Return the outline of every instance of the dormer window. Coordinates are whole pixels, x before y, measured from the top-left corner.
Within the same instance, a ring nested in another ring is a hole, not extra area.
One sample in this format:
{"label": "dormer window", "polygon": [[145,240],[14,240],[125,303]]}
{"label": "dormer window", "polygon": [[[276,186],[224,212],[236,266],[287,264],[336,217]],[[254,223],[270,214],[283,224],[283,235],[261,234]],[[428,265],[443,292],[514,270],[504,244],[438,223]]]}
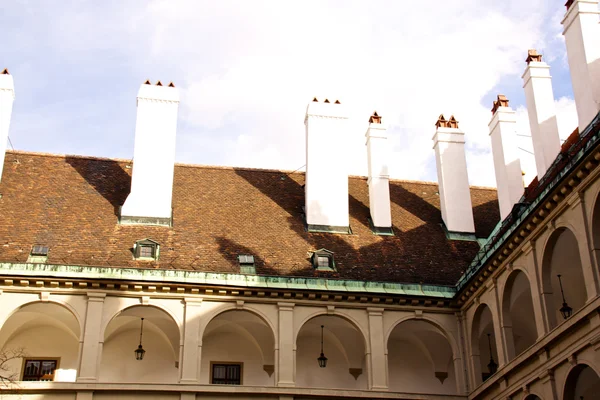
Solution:
{"label": "dormer window", "polygon": [[32,249],[28,258],[27,262],[32,263],[44,263],[46,262],[48,257],[49,248],[48,246],[38,245],[33,245]]}
{"label": "dormer window", "polygon": [[249,255],[241,254],[243,255],[238,255],[238,259],[240,266],[240,273],[245,274],[256,274],[256,272],[254,260],[254,256],[253,255]]}
{"label": "dormer window", "polygon": [[149,239],[145,239],[136,242],[133,249],[135,258],[139,260],[158,260],[159,252],[159,245],[156,241]]}
{"label": "dormer window", "polygon": [[333,252],[325,249],[321,249],[313,253],[311,260],[314,268],[318,271],[335,271],[335,266]]}

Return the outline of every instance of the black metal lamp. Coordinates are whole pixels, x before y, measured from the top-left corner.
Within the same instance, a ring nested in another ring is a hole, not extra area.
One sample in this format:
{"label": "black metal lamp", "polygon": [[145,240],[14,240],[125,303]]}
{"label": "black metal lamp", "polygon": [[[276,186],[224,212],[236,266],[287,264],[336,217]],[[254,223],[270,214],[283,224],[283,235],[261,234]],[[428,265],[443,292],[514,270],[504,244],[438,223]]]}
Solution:
{"label": "black metal lamp", "polygon": [[146,351],[143,349],[142,344],[143,326],[143,322],[144,318],[141,318],[140,338],[140,342],[138,348],[134,351],[136,359],[137,360],[143,360],[144,356]]}
{"label": "black metal lamp", "polygon": [[488,338],[488,342],[490,355],[490,361],[487,366],[490,374],[492,375],[497,372],[498,366],[494,360],[493,357],[492,352],[491,341],[490,336],[491,338],[491,334],[487,333]]}
{"label": "black metal lamp", "polygon": [[563,302],[562,306],[559,311],[565,320],[569,318],[572,314],[573,310],[567,303],[565,299],[564,293],[562,285],[561,276],[559,273],[557,276],[559,280],[559,283],[561,291]]}
{"label": "black metal lamp", "polygon": [[325,356],[323,350],[323,331],[324,327],[325,326],[321,325],[321,352],[319,357],[318,358],[318,363],[320,368],[324,368],[327,366],[327,362],[328,360]]}

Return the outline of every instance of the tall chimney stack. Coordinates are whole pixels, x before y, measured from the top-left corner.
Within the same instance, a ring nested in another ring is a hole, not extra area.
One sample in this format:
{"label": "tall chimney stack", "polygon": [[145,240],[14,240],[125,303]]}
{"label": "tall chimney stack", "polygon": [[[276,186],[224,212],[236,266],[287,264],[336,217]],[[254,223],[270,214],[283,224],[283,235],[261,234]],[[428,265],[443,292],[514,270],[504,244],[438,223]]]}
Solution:
{"label": "tall chimney stack", "polygon": [[348,119],[345,108],[338,100],[331,102],[327,99],[320,103],[315,97],[308,105],[305,118],[306,134],[306,171],[305,194],[305,208],[306,220],[309,231],[318,231],[348,233],[349,229],[349,205],[347,159],[346,147],[348,130],[347,125]]}
{"label": "tall chimney stack", "polygon": [[565,39],[572,84],[579,122],[579,131],[582,132],[598,113],[600,109],[600,28],[598,0],[568,0],[566,4],[567,9],[566,14],[562,22],[564,29],[563,34]]}
{"label": "tall chimney stack", "polygon": [[15,98],[14,83],[13,78],[6,68],[0,74],[0,182],[2,177],[5,155],[7,147],[8,137],[14,99]]}
{"label": "tall chimney stack", "polygon": [[392,228],[389,182],[389,146],[387,138],[386,129],[381,123],[382,119],[375,111],[369,120],[369,126],[366,133],[366,141],[368,160],[368,180],[369,192],[370,212],[373,226],[379,228]]}
{"label": "tall chimney stack", "polygon": [[542,59],[542,55],[535,50],[529,50],[527,60],[527,66],[523,75],[524,87],[528,112],[538,179],[542,178],[560,151],[560,143],[550,71],[550,67]]}
{"label": "tall chimney stack", "polygon": [[441,114],[436,124],[436,132],[433,137],[436,159],[442,217],[448,231],[458,233],[475,233],[472,206],[464,146],[465,142],[464,134],[458,127],[458,122],[453,116],[447,121]]}
{"label": "tall chimney stack", "polygon": [[516,123],[515,112],[510,108],[508,99],[503,95],[498,95],[497,100],[494,101],[492,112],[493,116],[488,126],[491,138],[497,188],[498,199],[501,217],[503,221],[510,213],[513,207],[519,200],[523,194],[524,189],[522,178],[522,173],[516,140]]}
{"label": "tall chimney stack", "polygon": [[133,224],[170,225],[172,213],[172,195],[178,106],[179,102],[179,92],[172,83],[166,86],[159,81],[154,85],[147,81],[140,87],[137,98],[137,112],[131,190],[121,210],[121,224]]}

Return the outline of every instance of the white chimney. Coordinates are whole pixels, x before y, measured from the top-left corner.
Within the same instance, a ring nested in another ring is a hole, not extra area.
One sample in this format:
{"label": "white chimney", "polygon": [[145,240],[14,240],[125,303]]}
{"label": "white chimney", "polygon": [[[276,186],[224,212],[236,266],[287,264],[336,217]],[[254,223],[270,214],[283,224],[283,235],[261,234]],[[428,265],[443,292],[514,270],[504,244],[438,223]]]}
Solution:
{"label": "white chimney", "polygon": [[131,191],[121,210],[121,223],[128,224],[139,224],[170,225],[172,212],[172,195],[178,106],[179,102],[179,92],[172,83],[164,87],[160,81],[154,86],[147,80],[140,88],[137,98],[137,111]]}
{"label": "white chimney", "polygon": [[524,81],[524,88],[529,119],[538,179],[542,178],[560,151],[560,143],[550,71],[550,67],[542,59],[542,55],[538,54],[536,50],[529,50],[526,69],[522,77]]}
{"label": "white chimney", "polygon": [[370,210],[371,217],[374,227],[388,228],[392,227],[389,183],[389,145],[385,127],[381,123],[381,118],[375,111],[369,120],[369,126],[365,135],[367,139],[366,143],[368,159],[368,178]]}
{"label": "white chimney", "polygon": [[464,146],[465,141],[463,132],[458,129],[458,124],[453,115],[447,122],[441,114],[436,124],[436,132],[433,137],[436,159],[441,210],[443,220],[449,232],[464,233],[475,233],[474,224]]}
{"label": "white chimney", "polygon": [[520,161],[518,151],[516,132],[516,123],[515,112],[508,106],[509,100],[503,95],[498,95],[497,99],[494,103],[492,110],[493,116],[488,126],[491,138],[497,188],[497,192],[501,218],[503,220],[509,215],[514,205],[519,201],[522,196],[524,191]]}
{"label": "white chimney", "polygon": [[345,145],[348,141],[347,116],[345,108],[339,101],[331,102],[327,99],[320,103],[316,98],[307,107],[305,119],[306,133],[306,171],[305,194],[305,208],[306,220],[309,231],[348,232],[349,222],[349,202],[348,189],[347,154]]}
{"label": "white chimney", "polygon": [[0,74],[0,181],[1,181],[4,163],[6,148],[7,150],[8,135],[14,99],[15,95],[14,88],[14,82],[12,77],[6,68]]}
{"label": "white chimney", "polygon": [[562,23],[564,27],[563,34],[565,38],[572,84],[579,122],[579,131],[582,132],[597,114],[600,110],[600,28],[598,0],[567,0],[567,11]]}

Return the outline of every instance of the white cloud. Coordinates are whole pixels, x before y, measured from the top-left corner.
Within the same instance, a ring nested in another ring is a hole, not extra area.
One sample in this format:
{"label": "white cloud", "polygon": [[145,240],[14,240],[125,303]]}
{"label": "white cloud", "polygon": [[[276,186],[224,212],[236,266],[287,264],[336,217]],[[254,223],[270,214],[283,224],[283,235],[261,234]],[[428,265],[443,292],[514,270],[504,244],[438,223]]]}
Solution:
{"label": "white cloud", "polygon": [[[118,56],[120,61],[139,82],[146,78],[173,80],[182,91],[177,157],[180,162],[295,169],[304,164],[304,113],[308,102],[313,96],[339,98],[351,109],[353,125],[347,136],[353,150],[348,154],[354,175],[366,172],[364,134],[369,114],[376,109],[388,124],[392,154],[391,176],[407,179],[436,180],[431,139],[439,113],[455,114],[466,134],[470,180],[474,184],[495,185],[488,135],[489,104],[481,104],[482,98],[502,80],[511,76],[514,87],[521,86],[520,75],[527,48],[553,45],[558,27],[547,28],[560,8],[545,1],[439,0],[427,2],[302,1],[188,1],[154,0],[150,2],[111,3],[101,8],[69,7],[39,11],[35,8],[28,9],[30,19],[46,27],[48,44],[59,55],[75,63],[88,58]],[[166,72],[174,76],[148,76],[149,72]],[[61,18],[41,18],[52,12],[60,14]]]}

